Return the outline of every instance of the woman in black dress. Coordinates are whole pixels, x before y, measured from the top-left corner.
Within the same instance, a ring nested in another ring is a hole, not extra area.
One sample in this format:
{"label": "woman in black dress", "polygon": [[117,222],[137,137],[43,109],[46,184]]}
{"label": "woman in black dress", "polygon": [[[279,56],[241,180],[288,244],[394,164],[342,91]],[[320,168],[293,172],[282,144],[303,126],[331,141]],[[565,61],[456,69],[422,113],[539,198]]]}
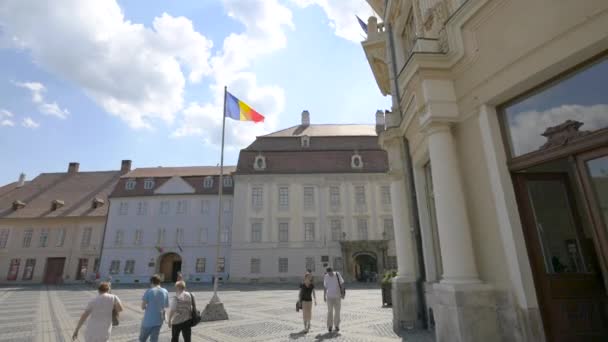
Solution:
{"label": "woman in black dress", "polygon": [[312,311],[312,303],[314,298],[314,303],[316,306],[316,297],[314,289],[313,278],[312,273],[306,273],[304,277],[304,281],[300,286],[300,298],[303,315],[304,327],[304,331],[308,332],[310,328],[310,324]]}

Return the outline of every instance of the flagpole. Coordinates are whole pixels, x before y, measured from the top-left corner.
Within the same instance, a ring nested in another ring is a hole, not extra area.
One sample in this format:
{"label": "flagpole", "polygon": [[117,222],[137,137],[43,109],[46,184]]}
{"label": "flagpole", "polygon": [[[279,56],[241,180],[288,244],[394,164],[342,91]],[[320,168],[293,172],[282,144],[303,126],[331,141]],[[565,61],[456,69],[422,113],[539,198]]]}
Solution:
{"label": "flagpole", "polygon": [[218,284],[218,270],[220,254],[220,241],[222,225],[223,211],[223,171],[224,149],[225,125],[226,111],[226,107],[227,85],[224,88],[224,96],[222,118],[222,127],[221,150],[220,166],[219,185],[218,227],[217,231],[216,250],[216,261],[214,277],[214,293],[210,302],[211,304],[220,303],[220,300],[217,294]]}

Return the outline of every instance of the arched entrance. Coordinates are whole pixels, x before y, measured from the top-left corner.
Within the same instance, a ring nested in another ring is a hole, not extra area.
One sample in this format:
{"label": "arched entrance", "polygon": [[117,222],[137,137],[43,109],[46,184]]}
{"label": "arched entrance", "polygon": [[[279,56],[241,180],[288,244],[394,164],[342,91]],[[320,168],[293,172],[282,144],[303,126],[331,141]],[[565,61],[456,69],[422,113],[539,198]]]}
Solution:
{"label": "arched entrance", "polygon": [[181,258],[178,254],[174,253],[168,253],[161,256],[159,260],[159,272],[163,277],[164,281],[169,282],[175,282],[177,279],[177,273],[181,271],[181,266],[182,262]]}
{"label": "arched entrance", "polygon": [[370,253],[359,253],[354,256],[355,264],[355,275],[357,280],[362,282],[373,281],[373,279],[377,277],[377,270],[378,272],[377,264],[377,260],[376,256]]}

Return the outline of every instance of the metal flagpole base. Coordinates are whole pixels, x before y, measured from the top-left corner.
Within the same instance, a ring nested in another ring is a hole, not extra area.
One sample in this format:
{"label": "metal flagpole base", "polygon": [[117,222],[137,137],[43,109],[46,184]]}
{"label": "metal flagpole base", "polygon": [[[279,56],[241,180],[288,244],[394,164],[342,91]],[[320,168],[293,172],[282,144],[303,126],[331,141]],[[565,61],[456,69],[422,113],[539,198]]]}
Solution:
{"label": "metal flagpole base", "polygon": [[201,321],[205,322],[223,320],[229,320],[228,315],[223,305],[219,299],[219,297],[215,294],[212,298],[209,304],[207,304],[205,308],[201,314]]}

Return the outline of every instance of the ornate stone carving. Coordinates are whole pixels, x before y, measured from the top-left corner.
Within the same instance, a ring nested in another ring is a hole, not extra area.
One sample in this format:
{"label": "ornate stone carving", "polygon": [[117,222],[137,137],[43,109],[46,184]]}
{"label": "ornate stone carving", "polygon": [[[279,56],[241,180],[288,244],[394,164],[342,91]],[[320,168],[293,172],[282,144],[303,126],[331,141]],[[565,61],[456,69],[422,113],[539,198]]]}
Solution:
{"label": "ornate stone carving", "polygon": [[541,135],[547,138],[547,142],[538,149],[541,150],[557,146],[562,146],[567,144],[571,141],[575,140],[590,133],[589,131],[579,131],[579,128],[584,124],[578,121],[572,120],[567,120],[560,124],[555,126],[549,127]]}

